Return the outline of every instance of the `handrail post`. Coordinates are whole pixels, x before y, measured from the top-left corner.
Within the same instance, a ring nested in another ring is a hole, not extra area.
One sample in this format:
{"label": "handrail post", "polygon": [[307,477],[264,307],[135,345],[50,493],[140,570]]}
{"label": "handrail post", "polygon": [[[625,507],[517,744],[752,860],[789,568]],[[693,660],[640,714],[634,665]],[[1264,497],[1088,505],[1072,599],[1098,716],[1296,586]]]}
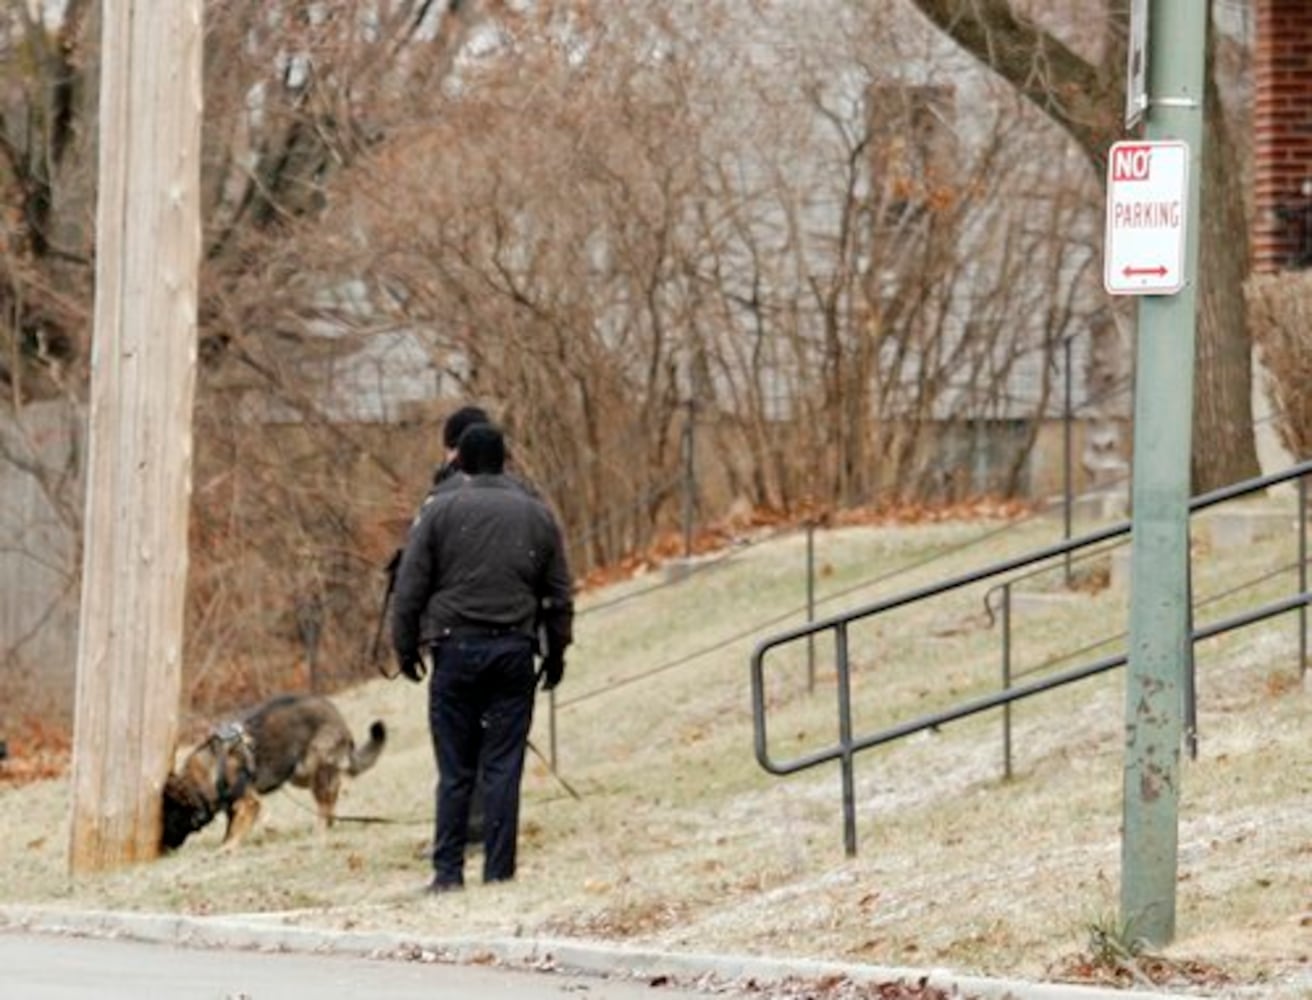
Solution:
{"label": "handrail post", "polygon": [[1196,664],[1194,631],[1195,627],[1191,537],[1189,533],[1192,523],[1191,518],[1186,527],[1186,563],[1185,574],[1187,627],[1185,635],[1186,648],[1185,652],[1183,686],[1184,708],[1184,736],[1186,749],[1191,760],[1198,759]]}
{"label": "handrail post", "polygon": [[[1071,367],[1072,359],[1072,339],[1068,336],[1063,340],[1064,358],[1063,464],[1063,539],[1068,542],[1072,539],[1073,523],[1073,379]],[[1066,589],[1070,589],[1073,583],[1072,554],[1068,549],[1064,557],[1064,576]]]}
{"label": "handrail post", "polygon": [[[809,625],[815,621],[815,582],[814,541],[815,523],[813,519],[808,519],[806,526],[806,541],[807,621]],[[815,640],[813,632],[807,636],[807,693],[814,693],[816,680],[815,665]]]}
{"label": "handrail post", "polygon": [[845,852],[848,857],[855,857],[857,852],[856,835],[854,779],[854,757],[852,731],[849,651],[847,626],[844,622],[835,629],[837,661],[839,716],[839,733],[841,753],[841,773],[844,825],[844,840]]}
{"label": "handrail post", "polygon": [[682,446],[684,466],[683,473],[683,525],[684,559],[690,559],[692,554],[692,543],[696,488],[695,437],[695,400],[691,397],[686,401],[687,416],[682,439]]}
{"label": "handrail post", "polygon": [[[1011,685],[1011,638],[1010,633],[1011,611],[1011,581],[1002,584],[1002,600],[1000,618],[1002,637],[1002,686],[1004,691],[1009,690]],[[1004,779],[1009,780],[1013,777],[1012,760],[1011,701],[1003,705],[1003,741]]]}
{"label": "handrail post", "polygon": [[[1300,593],[1308,593],[1308,537],[1307,530],[1308,514],[1307,475],[1298,477],[1299,556],[1298,561],[1298,576]],[[1307,605],[1303,604],[1299,610],[1299,680],[1305,684],[1308,668],[1308,618]]]}
{"label": "handrail post", "polygon": [[550,767],[554,771],[558,769],[557,739],[557,718],[556,693],[554,689],[548,693],[549,748]]}

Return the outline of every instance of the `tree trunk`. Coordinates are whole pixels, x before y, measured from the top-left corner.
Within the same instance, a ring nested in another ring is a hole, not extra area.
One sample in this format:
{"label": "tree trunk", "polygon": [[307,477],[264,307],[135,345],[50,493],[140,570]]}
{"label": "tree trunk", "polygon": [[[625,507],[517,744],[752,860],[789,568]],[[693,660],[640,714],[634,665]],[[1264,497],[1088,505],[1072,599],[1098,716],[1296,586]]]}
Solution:
{"label": "tree trunk", "polygon": [[1251,356],[1252,346],[1242,291],[1249,269],[1246,213],[1241,186],[1242,173],[1212,68],[1214,46],[1208,44],[1206,96],[1206,130],[1202,160],[1198,316],[1194,394],[1192,480],[1194,494],[1260,475],[1253,425]]}

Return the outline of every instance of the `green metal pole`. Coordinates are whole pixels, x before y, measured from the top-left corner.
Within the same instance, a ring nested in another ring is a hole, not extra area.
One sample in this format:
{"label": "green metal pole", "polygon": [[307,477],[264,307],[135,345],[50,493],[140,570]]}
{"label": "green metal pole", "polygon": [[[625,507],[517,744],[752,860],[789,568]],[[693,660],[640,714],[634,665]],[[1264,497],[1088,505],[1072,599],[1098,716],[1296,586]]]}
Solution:
{"label": "green metal pole", "polygon": [[1202,158],[1204,75],[1207,4],[1194,0],[1149,0],[1147,140],[1181,140],[1189,149],[1188,192],[1185,221],[1185,285],[1177,294],[1139,297],[1133,453],[1130,643],[1126,693],[1126,740],[1121,899],[1121,922],[1132,938],[1157,946],[1174,938],[1184,677],[1189,636],[1188,569],[1190,470],[1198,243],[1198,197]]}

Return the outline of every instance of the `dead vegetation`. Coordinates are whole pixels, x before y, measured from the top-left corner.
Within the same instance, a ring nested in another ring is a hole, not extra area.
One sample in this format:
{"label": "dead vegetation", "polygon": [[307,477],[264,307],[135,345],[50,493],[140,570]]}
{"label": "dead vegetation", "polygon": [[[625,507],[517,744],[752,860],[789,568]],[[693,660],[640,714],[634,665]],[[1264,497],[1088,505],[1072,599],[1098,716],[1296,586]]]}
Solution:
{"label": "dead vegetation", "polygon": [[[1064,339],[1102,336],[1103,297],[1089,298],[1094,178],[1041,116],[907,9],[825,2],[811,15],[784,4],[634,2],[601,16],[592,4],[398,2],[382,21],[358,18],[354,0],[321,0],[311,16],[214,3],[206,18],[204,217],[184,691],[198,717],[293,684],[334,688],[369,675],[359,666],[379,594],[374,584],[432,475],[440,418],[465,399],[485,403],[507,427],[518,461],[558,508],[580,577],[637,557],[692,517],[704,528],[736,506],[784,513],[858,506],[875,499],[949,502],[983,491],[1024,495],[1043,422],[1058,411]],[[0,14],[0,36],[17,58],[0,60],[0,130],[14,152],[0,167],[0,204],[13,237],[0,248],[0,488],[13,502],[0,518],[0,591],[23,612],[0,633],[0,730],[25,708],[71,716],[90,334],[99,5],[72,0],[60,31],[48,31],[20,4]],[[1115,417],[1121,403],[1084,393],[1081,418]],[[904,66],[959,87],[909,85]],[[69,105],[47,114],[51,93]]]}
{"label": "dead vegetation", "polygon": [[1269,393],[1274,405],[1275,427],[1282,441],[1291,454],[1301,456],[1312,454],[1312,396],[1306,390],[1312,375],[1312,338],[1308,334],[1309,311],[1312,306],[1312,283],[1305,274],[1294,272],[1251,277],[1245,289],[1253,334],[1263,361]]}

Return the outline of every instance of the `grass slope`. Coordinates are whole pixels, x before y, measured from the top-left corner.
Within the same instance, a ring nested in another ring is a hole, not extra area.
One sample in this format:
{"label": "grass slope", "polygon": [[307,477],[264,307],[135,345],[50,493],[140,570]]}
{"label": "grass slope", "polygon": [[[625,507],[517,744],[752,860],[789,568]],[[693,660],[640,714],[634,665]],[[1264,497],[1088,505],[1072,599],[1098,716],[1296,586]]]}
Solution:
{"label": "grass slope", "polygon": [[[572,936],[678,949],[808,957],[1048,979],[1103,979],[1227,996],[1312,997],[1312,729],[1297,669],[1295,618],[1288,617],[1210,642],[1198,651],[1200,755],[1183,766],[1177,942],[1160,955],[1117,962],[1124,678],[1120,672],[1026,702],[1013,710],[1014,776],[1003,779],[1000,712],[956,724],[864,754],[857,763],[858,857],[844,857],[837,765],[776,780],[754,762],[747,665],[758,622],[803,620],[805,543],[796,534],[748,545],[672,587],[651,575],[586,596],[556,714],[559,769],[584,797],[572,800],[539,759],[531,758],[524,789],[519,878],[514,884],[483,888],[472,856],[470,891],[434,900],[422,896],[434,776],[422,690],[403,681],[369,683],[336,699],[359,734],[374,717],[388,720],[392,739],[377,768],[347,787],[340,811],[396,819],[387,825],[343,824],[321,837],[303,793],[272,795],[254,835],[239,852],[216,853],[221,823],[158,863],[71,882],[65,870],[70,792],[66,778],[0,789],[0,899],[12,902],[205,914],[238,913],[307,926],[456,934]],[[855,729],[858,735],[998,687],[1000,636],[979,588],[861,624],[852,633]],[[823,615],[1055,540],[1052,522],[1030,521],[958,552],[959,546],[997,531],[995,522],[837,528],[817,533],[818,592]],[[1051,575],[1016,585],[1032,597],[1016,607],[1015,671],[1030,672],[1063,650],[1105,639],[1125,628],[1125,593],[1117,585],[1069,596]],[[836,736],[833,646],[826,638],[816,645],[814,692],[800,651],[771,662],[768,690],[772,753],[779,759],[831,744]],[[1205,598],[1290,558],[1285,538],[1224,554],[1196,551],[1197,595]],[[533,742],[545,752],[551,746],[546,697],[540,699]],[[1246,592],[1214,601],[1203,620],[1258,600]],[[1258,588],[1269,597],[1292,590],[1292,572]],[[934,561],[872,586],[864,582],[935,556]]]}

